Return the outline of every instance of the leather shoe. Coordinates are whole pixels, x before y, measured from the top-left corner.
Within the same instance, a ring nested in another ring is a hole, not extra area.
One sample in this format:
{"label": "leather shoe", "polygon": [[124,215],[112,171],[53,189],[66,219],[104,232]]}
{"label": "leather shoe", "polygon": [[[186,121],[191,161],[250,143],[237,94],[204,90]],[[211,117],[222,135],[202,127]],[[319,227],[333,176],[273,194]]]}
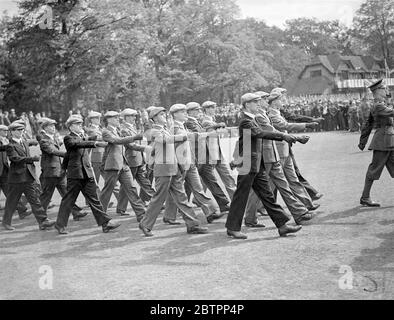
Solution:
{"label": "leather shoe", "polygon": [[181,225],[181,223],[174,220],[163,218],[163,222],[166,224],[173,225]]}
{"label": "leather shoe", "polygon": [[320,193],[317,193],[316,195],[311,198],[313,199],[311,200],[316,201],[322,198],[324,195]]}
{"label": "leather shoe", "polygon": [[380,204],[372,201],[370,198],[366,199],[361,198],[360,200],[360,204],[365,206],[372,207],[380,207]]}
{"label": "leather shoe", "polygon": [[54,226],[56,230],[57,230],[60,235],[64,235],[68,234],[68,232],[65,227],[59,227],[59,226],[55,224],[55,226]]}
{"label": "leather shoe", "polygon": [[287,234],[294,233],[295,233],[301,230],[302,228],[303,227],[299,225],[297,226],[291,226],[286,224],[279,228],[278,229],[279,234],[281,237],[285,237]]}
{"label": "leather shoe", "polygon": [[246,239],[248,238],[246,234],[242,233],[243,232],[228,230],[227,228],[227,234],[228,236],[233,238],[236,239]]}
{"label": "leather shoe", "polygon": [[32,213],[32,211],[31,210],[27,210],[27,208],[24,212],[20,213],[19,214],[19,219],[22,220],[31,215]]}
{"label": "leather shoe", "polygon": [[10,225],[2,223],[2,225],[4,228],[5,229],[11,231],[16,229]]}
{"label": "leather shoe", "polygon": [[86,211],[73,211],[73,219],[74,221],[78,221],[87,215],[89,213]]}
{"label": "leather shoe", "polygon": [[303,215],[299,218],[295,220],[295,221],[297,225],[301,225],[306,222],[311,220],[313,217],[314,216],[310,213],[307,213]]}
{"label": "leather shoe", "polygon": [[189,228],[187,229],[187,233],[190,234],[206,234],[208,232],[208,228],[203,227],[199,226],[194,226],[196,227]]}
{"label": "leather shoe", "polygon": [[139,225],[139,229],[142,230],[142,231],[146,237],[152,237],[153,235],[153,233],[149,229],[145,227],[140,223]]}
{"label": "leather shoe", "polygon": [[108,232],[117,228],[122,224],[115,222],[114,222],[111,220],[106,223],[102,225],[102,229],[104,233],[108,233]]}
{"label": "leather shoe", "polygon": [[227,213],[225,212],[222,212],[218,213],[213,213],[207,216],[206,218],[208,222],[208,223],[212,223],[215,220],[217,220],[224,216]]}
{"label": "leather shoe", "polygon": [[309,211],[313,211],[317,210],[320,206],[320,204],[313,204],[311,208],[310,206],[308,209]]}
{"label": "leather shoe", "polygon": [[124,211],[117,211],[117,214],[121,216],[130,216],[130,214]]}
{"label": "leather shoe", "polygon": [[260,222],[256,222],[250,223],[245,222],[245,226],[252,228],[264,228],[265,226],[264,224]]}
{"label": "leather shoe", "polygon": [[41,230],[45,230],[50,228],[55,225],[56,222],[48,219],[45,220],[39,224],[39,229]]}

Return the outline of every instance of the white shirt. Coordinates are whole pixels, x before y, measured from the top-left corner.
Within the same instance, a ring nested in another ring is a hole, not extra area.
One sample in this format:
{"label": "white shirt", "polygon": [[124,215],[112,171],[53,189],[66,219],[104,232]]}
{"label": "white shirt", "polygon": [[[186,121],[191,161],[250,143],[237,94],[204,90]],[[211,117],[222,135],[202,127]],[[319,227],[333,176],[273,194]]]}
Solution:
{"label": "white shirt", "polygon": [[244,111],[244,115],[245,114],[253,119],[255,119],[255,115],[251,113]]}

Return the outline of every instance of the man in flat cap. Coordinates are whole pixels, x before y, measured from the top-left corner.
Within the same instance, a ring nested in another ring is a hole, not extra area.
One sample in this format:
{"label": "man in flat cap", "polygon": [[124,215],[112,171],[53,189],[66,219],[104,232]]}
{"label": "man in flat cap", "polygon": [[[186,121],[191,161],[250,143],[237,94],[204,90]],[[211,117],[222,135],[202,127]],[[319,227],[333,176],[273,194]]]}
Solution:
{"label": "man in flat cap", "polygon": [[[236,188],[235,180],[232,176],[230,167],[227,160],[224,155],[223,139],[220,138],[221,134],[216,135],[218,136],[212,136],[207,138],[208,155],[207,164],[213,167],[218,173],[228,193],[231,201]],[[201,124],[205,131],[210,132],[216,132],[220,133],[221,130],[225,130],[226,126],[225,123],[218,123],[215,121],[216,107],[216,103],[211,101],[205,101],[202,106],[204,113]]]}
{"label": "man in flat cap", "polygon": [[[215,177],[214,167],[208,163],[209,157],[209,149],[207,145],[207,141],[204,139],[198,139],[198,141],[194,141],[194,153],[196,157],[197,164],[199,173],[202,180],[205,185],[210,191],[215,199],[222,213],[227,213],[229,209],[230,202],[229,200],[218,183],[216,176]],[[201,105],[195,102],[191,102],[186,105],[187,107],[188,118],[185,124],[186,127],[190,132],[201,133],[206,131],[202,126],[198,120],[201,116]]]}
{"label": "man in flat cap", "polygon": [[[125,145],[125,155],[129,167],[134,178],[140,186],[140,199],[146,203],[153,197],[155,190],[153,189],[151,181],[147,177],[146,166],[144,154],[145,149],[140,140],[136,140],[135,142]],[[139,133],[136,127],[136,121],[137,111],[133,109],[127,108],[120,113],[123,121],[120,127],[120,132],[123,137],[135,136]],[[128,201],[124,188],[121,186],[117,208],[118,213],[126,212]]]}
{"label": "man in flat cap", "polygon": [[62,199],[55,227],[60,234],[68,234],[66,229],[69,216],[80,192],[82,192],[90,207],[98,225],[102,227],[103,232],[106,233],[114,229],[118,228],[121,224],[112,221],[110,216],[106,213],[98,197],[97,191],[98,187],[95,178],[93,169],[90,160],[89,149],[97,147],[105,147],[107,143],[100,141],[90,141],[84,133],[82,125],[83,121],[80,117],[74,116],[70,116],[66,122],[66,125],[70,132],[64,138],[64,142],[67,152],[67,162],[66,166],[67,172],[67,192]]}
{"label": "man in flat cap", "polygon": [[377,127],[368,150],[373,150],[373,157],[372,162],[369,166],[366,175],[364,189],[359,204],[370,207],[378,207],[381,205],[371,200],[370,193],[374,180],[379,180],[385,166],[389,172],[391,177],[394,178],[394,110],[387,106],[386,102],[388,97],[390,96],[386,87],[382,79],[369,86],[369,88],[372,92],[374,97],[374,102],[371,108],[369,120],[363,129],[360,140],[359,149],[364,150],[366,144],[369,136],[374,126]]}
{"label": "man in flat cap", "polygon": [[238,239],[246,239],[247,235],[241,232],[242,222],[250,191],[252,187],[266,208],[268,214],[278,229],[279,235],[282,236],[299,231],[303,227],[299,226],[292,226],[287,223],[290,219],[281,206],[276,201],[269,185],[269,179],[264,167],[264,163],[262,159],[262,139],[267,139],[291,142],[295,142],[296,138],[286,133],[265,131],[261,129],[255,119],[261,97],[252,93],[247,93],[241,97],[241,101],[243,108],[242,119],[239,126],[239,138],[235,153],[235,162],[241,164],[238,168],[237,188],[232,201],[228,217],[226,223],[227,232],[228,236]]}
{"label": "man in flat cap", "polygon": [[[101,117],[101,113],[94,111],[90,111],[87,117],[89,123],[85,128],[86,134],[90,137],[96,137],[96,141],[102,141],[102,128],[100,123]],[[91,149],[91,161],[97,184],[100,182],[100,168],[104,151],[104,148],[98,147]]]}
{"label": "man in flat cap", "polygon": [[29,144],[22,139],[23,132],[25,128],[23,124],[14,122],[8,128],[11,134],[11,138],[7,147],[7,155],[10,162],[10,167],[8,176],[9,194],[6,200],[5,210],[2,223],[4,228],[8,230],[12,230],[15,229],[11,226],[12,216],[23,193],[24,193],[32,208],[33,213],[39,225],[39,230],[44,230],[53,226],[55,222],[48,219],[46,211],[40,203],[39,194],[40,187],[36,175],[36,169],[34,163],[40,160],[40,156],[30,156]]}
{"label": "man in flat cap", "polygon": [[172,197],[186,224],[187,232],[191,234],[202,233],[206,233],[208,229],[201,226],[200,222],[187,198],[183,184],[183,178],[178,163],[177,157],[175,151],[175,142],[182,142],[194,137],[194,134],[185,134],[173,135],[167,128],[166,109],[158,107],[151,110],[149,116],[154,121],[151,134],[153,142],[152,147],[152,158],[155,181],[156,192],[147,208],[145,216],[140,223],[139,227],[147,237],[153,236],[151,231],[154,225],[168,194]]}
{"label": "man in flat cap", "polygon": [[107,210],[111,195],[118,180],[136,215],[138,221],[140,221],[145,213],[144,202],[139,198],[137,190],[133,184],[133,177],[128,164],[125,154],[125,146],[136,141],[142,140],[143,136],[140,134],[134,134],[126,137],[122,137],[120,130],[119,113],[114,111],[108,111],[104,116],[108,125],[103,131],[102,136],[104,141],[108,143],[105,149],[102,161],[102,168],[104,171],[104,175],[105,183],[100,195],[100,200],[102,203],[105,210]]}
{"label": "man in flat cap", "polygon": [[[214,200],[205,194],[197,168],[194,152],[194,148],[192,148],[189,140],[181,142],[175,142],[175,149],[177,160],[185,181],[185,189],[187,187],[193,193],[194,201],[202,210],[206,217],[208,223],[218,219],[223,216],[220,212]],[[190,132],[184,125],[188,117],[186,104],[175,104],[170,109],[170,113],[174,119],[172,127],[170,129],[171,134],[175,135],[186,134]],[[170,224],[175,224],[177,209],[175,202],[171,196],[167,196],[163,222]],[[202,134],[204,139],[208,136],[204,133],[201,134],[195,133],[195,139],[201,138]],[[216,135],[214,132],[212,135]]]}
{"label": "man in flat cap", "polygon": [[[312,215],[302,202],[295,196],[291,190],[281,165],[279,153],[277,149],[275,141],[263,139],[263,151],[262,152],[265,170],[270,178],[270,185],[272,190],[277,189],[281,195],[285,203],[297,224],[300,224],[311,219]],[[265,226],[257,221],[257,210],[261,202],[254,191],[251,191],[248,202],[245,215],[245,225],[248,227],[260,227]],[[262,130],[273,132],[278,132],[273,126],[271,121],[266,112],[268,108],[268,104],[265,99],[261,99],[258,111],[255,116],[256,121]],[[301,142],[305,142],[307,141],[306,137],[297,137],[297,141]],[[258,92],[254,93],[259,96],[263,96]]]}
{"label": "man in flat cap", "polygon": [[[44,209],[47,210],[55,189],[56,188],[61,196],[62,197],[67,193],[67,182],[64,169],[62,167],[62,159],[66,154],[66,152],[60,150],[63,143],[56,135],[56,129],[55,124],[57,123],[55,120],[47,118],[42,118],[40,135],[40,139],[39,143],[42,154],[41,159],[41,174],[40,179],[42,192],[41,190],[40,200]],[[80,208],[74,204],[72,210],[73,219],[77,221],[87,215],[87,212],[81,212],[81,208]]]}
{"label": "man in flat cap", "polygon": [[[315,210],[320,206],[314,204],[311,198],[303,185],[299,180],[295,171],[293,160],[290,152],[291,148],[291,145],[285,141],[277,141],[276,144],[281,160],[282,167],[291,189],[294,195],[310,210]],[[268,99],[269,101],[268,115],[274,128],[279,131],[286,133],[289,131],[303,131],[307,128],[315,128],[319,125],[317,122],[303,123],[290,123],[281,115],[280,111],[283,107],[280,94],[271,94]]]}

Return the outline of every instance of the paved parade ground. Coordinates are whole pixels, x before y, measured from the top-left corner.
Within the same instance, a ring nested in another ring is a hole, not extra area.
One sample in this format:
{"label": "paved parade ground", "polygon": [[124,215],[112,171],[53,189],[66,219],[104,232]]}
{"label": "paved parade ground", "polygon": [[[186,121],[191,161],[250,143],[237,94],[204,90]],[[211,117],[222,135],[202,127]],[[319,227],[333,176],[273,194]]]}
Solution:
{"label": "paved parade ground", "polygon": [[[224,218],[209,225],[209,233],[205,235],[187,235],[185,226],[164,226],[160,216],[152,238],[143,237],[134,216],[119,218],[122,224],[118,231],[105,234],[96,226],[91,212],[83,221],[77,222],[70,220],[68,236],[59,236],[55,230],[39,231],[33,215],[22,221],[15,215],[13,224],[16,228],[15,232],[0,231],[0,299],[394,299],[394,184],[385,169],[381,180],[374,185],[372,192],[373,199],[381,203],[383,207],[377,209],[361,208],[359,202],[366,170],[373,154],[368,151],[360,152],[357,148],[359,134],[343,132],[310,134],[310,144],[294,146],[296,158],[303,174],[324,196],[320,201],[321,205],[311,225],[305,227],[294,236],[280,238],[272,222],[266,217],[261,218],[266,225],[265,229],[245,229],[249,237],[246,241],[232,240],[225,235]],[[49,217],[55,219],[61,197],[55,192],[55,207],[49,211]],[[110,212],[116,219],[115,207]],[[79,197],[79,205],[84,205],[83,199]],[[0,202],[4,204],[3,195]]]}

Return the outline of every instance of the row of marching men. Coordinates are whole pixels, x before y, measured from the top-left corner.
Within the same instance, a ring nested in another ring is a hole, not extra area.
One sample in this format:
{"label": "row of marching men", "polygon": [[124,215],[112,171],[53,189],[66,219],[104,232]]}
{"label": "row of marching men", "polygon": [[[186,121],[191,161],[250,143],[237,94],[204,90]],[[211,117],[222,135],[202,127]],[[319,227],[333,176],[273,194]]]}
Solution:
{"label": "row of marching men", "polygon": [[[136,130],[135,123],[137,112],[132,109],[125,109],[120,114],[111,110],[104,115],[105,128],[101,128],[100,113],[92,112],[88,115],[90,126],[83,128],[83,119],[79,116],[70,116],[66,123],[69,132],[63,139],[66,151],[61,151],[62,142],[56,135],[55,120],[44,119],[41,124],[42,130],[37,138],[41,151],[41,168],[40,185],[37,180],[34,163],[40,160],[39,156],[30,157],[29,142],[22,139],[24,127],[21,122],[13,123],[8,127],[11,136],[8,144],[2,147],[1,151],[6,152],[10,164],[7,174],[7,199],[2,223],[5,229],[12,230],[11,219],[23,192],[26,196],[41,230],[54,226],[60,234],[67,234],[67,224],[71,213],[77,221],[85,215],[75,203],[81,191],[98,224],[105,233],[120,226],[107,212],[112,194],[117,197],[117,214],[126,215],[128,202],[134,211],[141,230],[145,236],[153,236],[152,230],[160,213],[164,207],[163,222],[171,225],[178,224],[177,215],[181,214],[189,234],[207,233],[208,229],[198,216],[190,201],[193,194],[193,203],[201,208],[208,224],[228,214],[226,225],[228,235],[237,239],[248,238],[241,230],[243,216],[246,227],[261,228],[265,226],[258,220],[258,212],[266,212],[276,225],[281,236],[299,231],[302,224],[312,219],[312,212],[320,206],[312,202],[322,197],[301,175],[295,163],[291,145],[296,142],[307,143],[309,138],[305,136],[298,137],[288,134],[287,130],[302,130],[319,126],[312,117],[308,123],[289,123],[280,115],[282,92],[278,89],[269,94],[262,92],[245,94],[242,98],[243,117],[239,126],[239,138],[234,153],[234,160],[229,164],[224,155],[222,136],[229,130],[224,124],[215,122],[216,103],[208,101],[201,105],[195,102],[173,105],[169,110],[173,120],[169,128],[165,108],[148,107],[151,126],[142,134]],[[49,221],[46,212],[55,188],[60,192],[62,199],[56,221]],[[292,219],[277,202],[276,195],[278,190],[294,219],[295,225],[288,223]],[[233,178],[231,168],[238,170],[237,184]],[[101,176],[105,186],[100,190],[98,184]],[[136,190],[135,181],[140,185],[140,194]],[[225,192],[221,187],[217,177],[221,179]],[[140,142],[146,137],[147,145]]]}

